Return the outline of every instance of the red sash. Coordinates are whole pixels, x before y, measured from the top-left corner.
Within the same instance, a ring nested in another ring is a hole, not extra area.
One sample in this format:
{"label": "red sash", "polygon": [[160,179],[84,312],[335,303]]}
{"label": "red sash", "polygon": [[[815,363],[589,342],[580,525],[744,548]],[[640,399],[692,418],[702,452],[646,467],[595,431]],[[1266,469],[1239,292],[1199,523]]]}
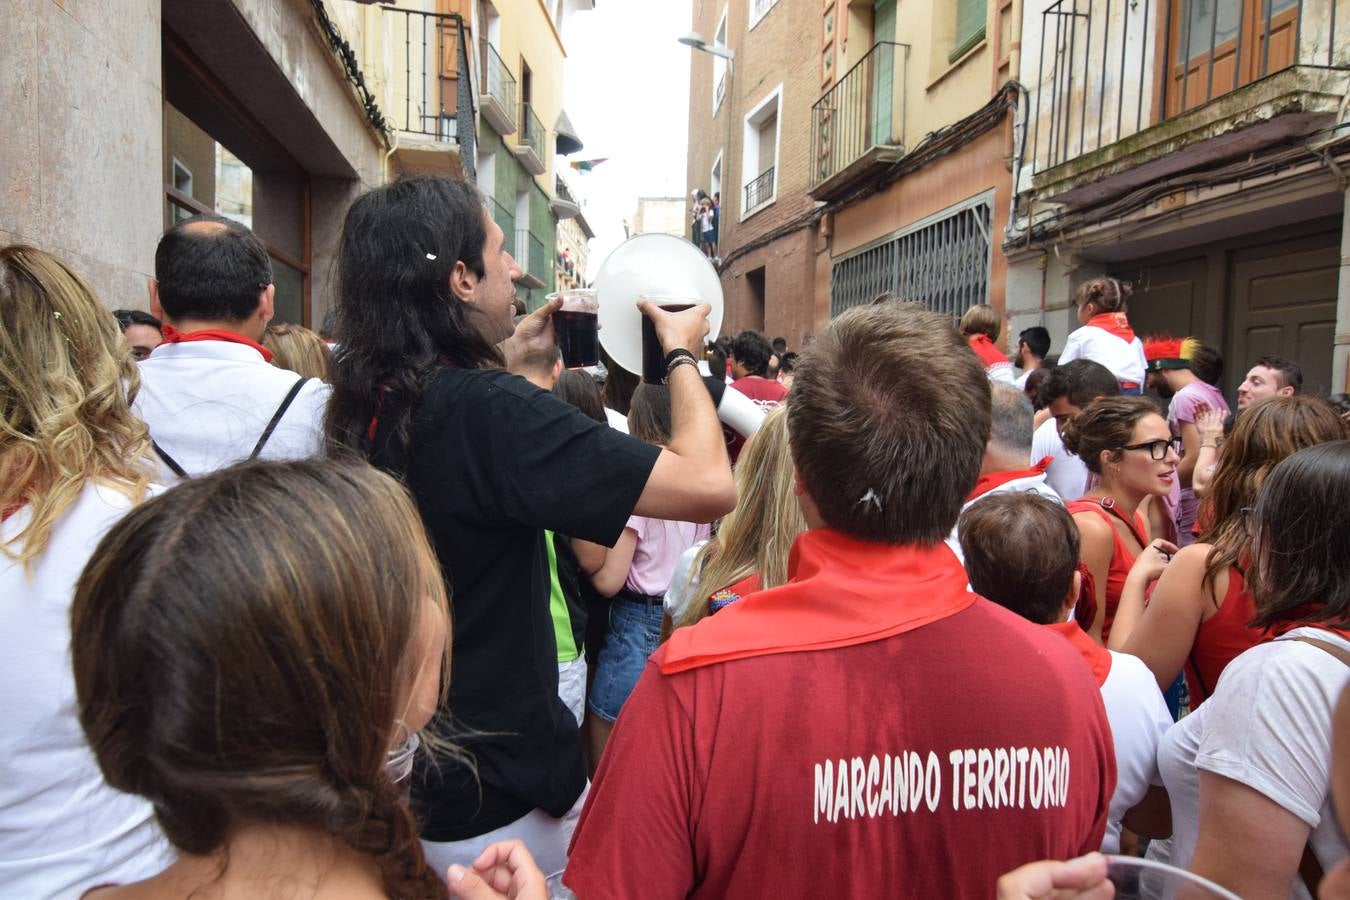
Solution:
{"label": "red sash", "polygon": [[975,334],[968,338],[969,345],[987,368],[997,365],[1010,365],[1007,355],[1001,352],[993,343],[987,335],[981,334]]}
{"label": "red sash", "polygon": [[952,615],[972,605],[977,597],[967,589],[967,574],[949,547],[942,543],[930,548],[865,543],[830,529],[815,529],[797,537],[789,559],[789,583],[751,595],[691,627],[677,629],[666,644],[661,669],[666,675],[726,661],[789,652],[845,647],[889,638]]}
{"label": "red sash", "polygon": [[272,362],[273,354],[261,344],[249,338],[231,331],[220,329],[203,329],[185,333],[178,331],[171,326],[165,324],[162,328],[163,334],[163,345],[202,341],[217,341],[240,344],[251,347],[261,354],[265,362]]}
{"label": "red sash", "polygon": [[1128,343],[1132,342],[1136,336],[1128,321],[1126,314],[1122,312],[1113,312],[1109,313],[1101,313],[1091,318],[1086,325],[1099,328],[1116,336]]}
{"label": "red sash", "polygon": [[1039,475],[1044,475],[1054,457],[1047,456],[1034,466],[1029,469],[988,473],[980,476],[973,491],[968,497],[966,501],[968,503],[985,494],[1009,482],[1025,478],[1029,478]]}
{"label": "red sash", "polygon": [[1112,658],[1108,650],[1094,641],[1074,620],[1050,624],[1044,627],[1063,635],[1076,649],[1091,669],[1099,688],[1103,685],[1109,674],[1112,663]]}

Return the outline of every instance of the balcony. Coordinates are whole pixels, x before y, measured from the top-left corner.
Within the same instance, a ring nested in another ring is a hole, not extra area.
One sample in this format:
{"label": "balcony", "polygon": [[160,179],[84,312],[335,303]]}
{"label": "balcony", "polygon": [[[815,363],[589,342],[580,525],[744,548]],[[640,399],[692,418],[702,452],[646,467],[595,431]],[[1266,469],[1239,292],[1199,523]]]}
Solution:
{"label": "balcony", "polygon": [[1037,198],[1081,208],[1114,197],[1178,172],[1247,155],[1307,136],[1334,123],[1347,84],[1343,67],[1350,63],[1346,16],[1338,16],[1334,0],[1061,0],[1042,13],[1040,41],[1026,40],[1039,76],[1033,90],[1027,152]]}
{"label": "balcony", "polygon": [[815,200],[830,200],[838,197],[903,157],[908,45],[878,42],[812,107],[811,180],[809,192]]}
{"label": "balcony", "polygon": [[533,175],[542,175],[546,171],[548,155],[547,133],[538,117],[529,103],[520,103],[519,108],[519,134],[513,151],[523,167]]}
{"label": "balcony", "polygon": [[489,194],[485,199],[485,204],[493,220],[502,230],[506,240],[510,240],[515,232],[515,220],[513,214],[493,197]]}
{"label": "balcony", "polygon": [[492,44],[483,43],[482,70],[480,82],[479,109],[483,118],[501,135],[509,135],[516,131],[514,111],[516,107],[516,81]]}
{"label": "balcony", "polygon": [[386,32],[390,40],[389,78],[382,101],[390,127],[400,134],[394,161],[401,174],[433,174],[458,178],[465,177],[464,163],[460,154],[459,135],[474,128],[473,108],[469,100],[467,82],[463,85],[465,96],[460,97],[460,74],[468,64],[463,23],[458,16],[384,7]]}
{"label": "balcony", "polygon": [[547,254],[543,243],[527,229],[517,229],[515,233],[516,243],[515,260],[524,273],[523,277],[517,281],[518,285],[534,289],[543,288],[552,284],[551,261]]}
{"label": "balcony", "polygon": [[559,176],[555,176],[555,192],[550,198],[550,210],[554,216],[560,220],[574,218],[581,213],[580,205],[574,197],[565,181]]}
{"label": "balcony", "polygon": [[744,190],[744,216],[748,216],[759,208],[775,199],[775,168],[771,167],[746,184]]}

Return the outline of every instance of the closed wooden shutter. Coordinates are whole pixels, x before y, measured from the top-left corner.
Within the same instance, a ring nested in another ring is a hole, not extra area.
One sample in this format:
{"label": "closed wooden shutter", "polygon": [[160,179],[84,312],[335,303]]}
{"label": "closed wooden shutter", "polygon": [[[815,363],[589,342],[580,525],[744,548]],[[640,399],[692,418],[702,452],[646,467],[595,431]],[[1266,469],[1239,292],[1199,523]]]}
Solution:
{"label": "closed wooden shutter", "polygon": [[987,9],[986,0],[957,0],[956,23],[954,46],[949,58],[953,61],[967,51],[985,36]]}

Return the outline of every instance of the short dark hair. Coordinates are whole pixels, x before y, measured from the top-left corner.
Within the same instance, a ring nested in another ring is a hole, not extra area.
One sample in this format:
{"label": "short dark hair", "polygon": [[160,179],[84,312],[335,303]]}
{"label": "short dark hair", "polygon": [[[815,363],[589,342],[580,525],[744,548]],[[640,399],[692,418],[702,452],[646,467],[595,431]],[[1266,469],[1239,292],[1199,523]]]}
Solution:
{"label": "short dark hair", "polygon": [[1056,399],[1066,397],[1073,406],[1083,408],[1099,397],[1120,396],[1120,385],[1113,373],[1101,364],[1085,359],[1077,359],[1055,367],[1038,387],[1038,399],[1045,407]]}
{"label": "short dark hair", "polygon": [[1032,326],[1020,332],[1018,339],[1019,343],[1025,343],[1031,352],[1039,358],[1044,358],[1049,352],[1051,345],[1049,330],[1042,326]]}
{"label": "short dark hair", "polygon": [[159,300],[165,312],[174,319],[196,319],[210,321],[239,321],[247,318],[258,309],[262,292],[272,281],[271,261],[263,244],[250,229],[233,220],[213,214],[200,214],[178,223],[166,231],[159,241],[154,262]]}
{"label": "short dark hair", "polygon": [[135,309],[119,309],[112,312],[118,323],[120,330],[124,332],[132,325],[142,325],[152,327],[162,332],[162,324],[159,319],[144,311]]}
{"label": "short dark hair", "polygon": [[1191,371],[1204,382],[1212,386],[1216,386],[1221,378],[1224,370],[1224,360],[1218,349],[1202,344],[1195,349],[1189,364]]}
{"label": "short dark hair", "polygon": [[766,337],[761,332],[746,330],[736,335],[732,341],[729,355],[733,358],[751,374],[766,378],[770,358],[773,354],[772,346]]}
{"label": "short dark hair", "polygon": [[1293,387],[1296,394],[1301,392],[1303,381],[1303,375],[1300,367],[1292,361],[1276,355],[1262,356],[1253,363],[1253,367],[1264,367],[1279,373],[1282,387]]}
{"label": "short dark hair", "polygon": [[790,351],[783,354],[780,358],[779,369],[781,373],[786,374],[793,373],[797,365],[799,358],[799,354]]}
{"label": "short dark hair", "polygon": [[585,371],[573,369],[565,369],[554,386],[553,393],[561,400],[575,407],[590,418],[600,423],[606,423],[607,419],[603,406],[600,390],[593,377]]}
{"label": "short dark hair", "polygon": [[549,376],[562,355],[560,350],[555,344],[543,348],[531,350],[523,354],[515,365],[513,370],[520,374],[528,373],[543,376]]}
{"label": "short dark hair", "polygon": [[774,352],[780,354],[786,352],[787,346],[787,341],[785,337],[780,336],[773,338],[771,344]]}
{"label": "short dark hair", "polygon": [[977,478],[990,431],[990,389],[982,364],[946,315],[893,304],[858,306],[836,317],[802,357],[796,371],[788,410],[791,451],[801,480],[827,525],[860,540],[876,543],[934,545],[948,536]]}
{"label": "short dark hair", "polygon": [[711,344],[707,352],[707,356],[710,372],[713,375],[719,378],[725,379],[727,372],[727,354],[718,344]]}
{"label": "short dark hair", "polygon": [[647,443],[663,445],[670,443],[672,430],[672,414],[669,390],[667,386],[640,382],[633,394],[627,418],[630,435]]}
{"label": "short dark hair", "polygon": [[976,593],[1040,625],[1059,621],[1079,562],[1080,532],[1064,507],[1047,498],[1031,492],[992,493],[971,504],[959,517],[958,534],[971,586]]}
{"label": "short dark hair", "polygon": [[1248,569],[1256,611],[1251,627],[1263,628],[1278,624],[1323,623],[1339,628],[1350,626],[1350,555],[1344,551],[1344,535],[1350,531],[1350,440],[1337,440],[1302,449],[1280,462],[1261,486],[1254,512],[1257,537],[1253,542],[1258,557]]}

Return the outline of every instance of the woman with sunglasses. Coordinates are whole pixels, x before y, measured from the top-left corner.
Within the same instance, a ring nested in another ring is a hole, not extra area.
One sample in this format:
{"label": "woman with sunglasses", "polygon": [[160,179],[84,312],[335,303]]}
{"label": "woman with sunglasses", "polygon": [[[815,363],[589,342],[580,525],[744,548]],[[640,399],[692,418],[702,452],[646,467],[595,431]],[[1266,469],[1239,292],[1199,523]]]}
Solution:
{"label": "woman with sunglasses", "polygon": [[[1250,540],[1243,514],[1254,504],[1262,483],[1277,464],[1300,449],[1345,437],[1345,428],[1331,405],[1313,396],[1280,397],[1254,406],[1238,418],[1231,435],[1223,444],[1202,519],[1208,523],[1200,542],[1179,550],[1169,564],[1156,553],[1142,554],[1127,577],[1110,636],[1110,647],[1141,658],[1153,673],[1164,691],[1184,668],[1193,710],[1209,697],[1226,665],[1242,652],[1268,638],[1265,632],[1247,626],[1255,614],[1252,596],[1244,580],[1250,559]],[[1145,591],[1155,579],[1157,583],[1145,607]]]}
{"label": "woman with sunglasses", "polygon": [[1150,541],[1145,521],[1137,510],[1147,496],[1164,497],[1171,491],[1180,457],[1177,445],[1168,425],[1151,401],[1136,397],[1099,398],[1066,424],[1062,435],[1065,448],[1080,457],[1099,482],[1084,496],[1066,504],[1081,534],[1080,567],[1084,584],[1076,615],[1083,628],[1099,643],[1107,643],[1127,576],[1138,557],[1148,547],[1161,554],[1176,553],[1176,547],[1165,541]]}

